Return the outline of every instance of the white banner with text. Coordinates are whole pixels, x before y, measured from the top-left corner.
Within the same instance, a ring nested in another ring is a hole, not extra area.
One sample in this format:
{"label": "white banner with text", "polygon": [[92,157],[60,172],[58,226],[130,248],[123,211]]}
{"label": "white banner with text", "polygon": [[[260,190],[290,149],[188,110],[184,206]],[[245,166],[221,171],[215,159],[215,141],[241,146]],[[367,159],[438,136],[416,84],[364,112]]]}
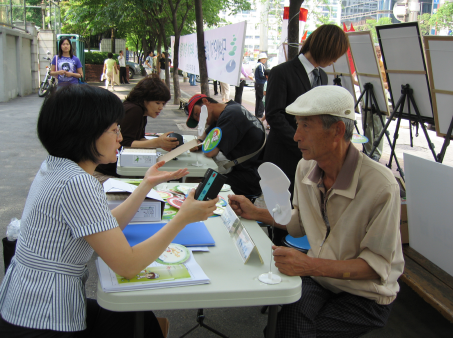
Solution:
{"label": "white banner with text", "polygon": [[[235,86],[239,85],[240,76],[243,56],[246,25],[246,21],[222,27],[204,32],[206,58],[207,64],[208,77],[212,79],[227,83]],[[196,34],[191,34],[180,37],[179,52],[179,69],[188,73],[199,75],[199,68],[197,44],[197,38]],[[174,39],[172,36],[172,51],[173,49]]]}

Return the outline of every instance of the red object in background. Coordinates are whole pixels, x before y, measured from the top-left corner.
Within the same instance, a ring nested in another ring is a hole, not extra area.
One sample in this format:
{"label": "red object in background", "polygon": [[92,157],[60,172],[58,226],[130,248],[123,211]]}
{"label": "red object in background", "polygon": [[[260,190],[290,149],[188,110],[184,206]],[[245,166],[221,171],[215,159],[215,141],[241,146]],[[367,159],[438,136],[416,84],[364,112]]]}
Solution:
{"label": "red object in background", "polygon": [[[352,55],[350,51],[350,49],[349,47],[347,52],[351,74],[353,74],[355,73],[355,69],[353,60]],[[343,30],[346,32],[348,32],[347,28],[345,23],[343,23]],[[355,31],[351,22],[351,29],[348,31]]]}
{"label": "red object in background", "polygon": [[[300,8],[299,19],[299,21],[303,21],[306,22],[307,20],[308,10],[305,8]],[[284,7],[283,20],[289,20],[289,7]]]}
{"label": "red object in background", "polygon": [[308,31],[306,30],[301,40],[301,42],[306,40],[307,39],[307,35]]}

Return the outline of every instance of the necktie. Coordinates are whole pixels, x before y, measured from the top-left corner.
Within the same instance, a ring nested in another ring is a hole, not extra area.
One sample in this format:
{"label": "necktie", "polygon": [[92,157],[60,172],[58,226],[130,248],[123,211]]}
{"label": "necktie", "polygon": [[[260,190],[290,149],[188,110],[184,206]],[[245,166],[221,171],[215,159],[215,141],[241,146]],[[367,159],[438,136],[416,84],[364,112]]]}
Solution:
{"label": "necktie", "polygon": [[319,86],[322,84],[321,81],[321,76],[319,70],[316,68],[314,68],[312,72],[314,76],[312,86],[312,88]]}

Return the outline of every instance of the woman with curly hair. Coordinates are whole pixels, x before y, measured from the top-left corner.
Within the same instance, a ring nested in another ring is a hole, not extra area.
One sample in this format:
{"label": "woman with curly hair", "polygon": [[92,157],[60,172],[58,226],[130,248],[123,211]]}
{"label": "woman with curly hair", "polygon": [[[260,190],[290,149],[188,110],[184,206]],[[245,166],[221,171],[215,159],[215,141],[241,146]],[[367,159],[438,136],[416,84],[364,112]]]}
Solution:
{"label": "woman with curly hair", "polygon": [[[174,131],[166,132],[158,138],[150,139],[145,139],[145,131],[148,117],[155,118],[160,114],[166,103],[170,100],[171,96],[170,92],[167,86],[161,81],[157,75],[150,75],[141,80],[131,91],[123,103],[125,114],[124,118],[120,122],[121,130],[123,138],[121,142],[121,146],[137,148],[160,148],[169,151],[179,145],[177,139],[167,135]],[[105,175],[119,176],[116,172],[117,163],[110,163],[105,165],[99,165],[95,170]]]}

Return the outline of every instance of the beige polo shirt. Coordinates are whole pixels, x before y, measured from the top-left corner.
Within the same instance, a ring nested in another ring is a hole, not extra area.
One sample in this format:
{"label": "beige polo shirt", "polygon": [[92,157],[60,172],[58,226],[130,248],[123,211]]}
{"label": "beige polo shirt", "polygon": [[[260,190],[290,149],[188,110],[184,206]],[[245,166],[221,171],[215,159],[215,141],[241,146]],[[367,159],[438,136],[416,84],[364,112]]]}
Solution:
{"label": "beige polo shirt", "polygon": [[290,234],[295,237],[307,236],[311,247],[307,256],[335,260],[346,260],[360,258],[366,261],[380,276],[380,280],[347,280],[322,277],[312,277],[322,286],[336,293],[344,291],[374,300],[379,304],[390,304],[396,297],[399,287],[397,280],[403,271],[404,267],[399,225],[400,217],[400,201],[399,186],[390,170],[361,153],[351,144],[348,150],[344,164],[335,183],[326,197],[325,212],[331,230],[326,238],[327,227],[321,211],[321,191],[317,184],[323,173],[315,161],[300,160],[296,171],[292,217],[287,227]]}

